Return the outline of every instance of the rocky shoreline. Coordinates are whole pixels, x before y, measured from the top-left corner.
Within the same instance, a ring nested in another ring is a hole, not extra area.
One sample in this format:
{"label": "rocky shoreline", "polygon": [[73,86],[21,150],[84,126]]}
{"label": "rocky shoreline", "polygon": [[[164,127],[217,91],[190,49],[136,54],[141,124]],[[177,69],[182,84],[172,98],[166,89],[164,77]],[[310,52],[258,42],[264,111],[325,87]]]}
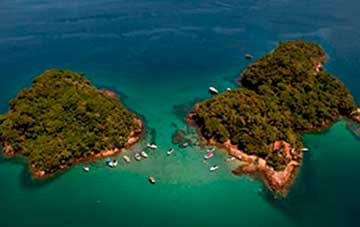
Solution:
{"label": "rocky shoreline", "polygon": [[[272,145],[273,147],[271,152],[282,157],[287,160],[280,169],[275,167],[268,159],[264,159],[255,155],[251,155],[241,150],[235,145],[231,144],[230,140],[226,137],[222,139],[228,140],[223,143],[219,143],[216,141],[212,141],[206,140],[202,134],[202,123],[197,122],[197,112],[192,112],[186,117],[185,121],[189,124],[197,128],[199,134],[203,139],[207,145],[212,145],[226,149],[229,154],[244,162],[244,165],[239,166],[236,170],[232,171],[236,174],[250,174],[261,179],[271,190],[282,195],[286,196],[290,187],[294,181],[297,171],[301,165],[303,154],[302,143],[293,146],[292,148],[288,141],[270,140],[268,146]],[[316,57],[316,59],[310,59],[313,68],[309,73],[310,76],[317,76],[320,72],[324,70],[324,63],[328,58],[326,54]],[[306,129],[302,129],[299,133],[312,132],[316,132],[324,130],[337,120],[341,119],[341,116],[333,116],[321,122],[322,124],[315,127],[310,125],[310,127]],[[343,113],[342,117],[352,119],[355,123],[360,123],[360,108],[359,108],[351,112]],[[241,84],[242,80],[252,73],[251,69],[249,75],[246,70],[240,74],[240,77],[235,79],[236,83],[242,86]],[[199,105],[195,103],[194,110],[196,110]],[[279,152],[280,150],[284,152],[281,154],[277,154],[273,152]],[[257,65],[250,65],[250,67],[254,67]],[[339,86],[343,86],[341,83]]]}
{"label": "rocky shoreline", "polygon": [[[213,140],[207,140],[203,138],[207,145],[210,145],[225,149],[228,153],[230,155],[236,158],[244,163],[232,172],[237,175],[248,174],[254,177],[258,177],[269,189],[278,194],[282,196],[286,196],[290,188],[294,181],[297,171],[301,164],[302,157],[302,153],[296,154],[292,159],[287,165],[285,169],[281,171],[275,171],[274,168],[268,165],[265,160],[254,155],[250,155],[241,150],[239,150],[237,146],[232,144],[229,140],[222,144],[217,142]],[[200,130],[199,126],[196,123],[193,118],[195,113],[191,112],[185,120],[189,125],[196,127],[199,132]]]}
{"label": "rocky shoreline", "polygon": [[238,175],[245,174],[250,174],[254,176],[260,176],[260,179],[267,185],[269,189],[281,195],[286,196],[295,178],[299,166],[300,168],[300,161],[291,160],[287,165],[285,169],[281,171],[275,171],[272,167],[267,164],[265,160],[254,155],[249,155],[244,152],[240,150],[234,145],[233,145],[228,141],[220,146],[227,150],[229,154],[237,158],[245,163],[244,165],[238,167],[233,173]]}
{"label": "rocky shoreline", "polygon": [[[254,155],[250,155],[241,150],[235,145],[231,144],[229,140],[222,144],[212,140],[209,141],[202,137],[202,141],[206,142],[206,145],[210,145],[225,149],[228,153],[230,155],[236,158],[244,163],[232,172],[237,175],[248,174],[256,178],[258,178],[272,191],[284,197],[288,194],[289,190],[293,183],[295,179],[301,164],[303,156],[303,152],[298,148],[298,150],[290,154],[289,158],[291,159],[283,171],[277,171],[272,167],[265,162],[267,161],[263,159]],[[199,136],[201,136],[199,124],[198,126],[194,119],[196,112],[192,112],[186,117],[185,121],[190,125],[197,128]],[[360,123],[360,108],[346,117],[352,120],[357,123]],[[321,129],[315,130],[308,130],[311,131],[320,131],[328,127],[331,124],[327,121]]]}

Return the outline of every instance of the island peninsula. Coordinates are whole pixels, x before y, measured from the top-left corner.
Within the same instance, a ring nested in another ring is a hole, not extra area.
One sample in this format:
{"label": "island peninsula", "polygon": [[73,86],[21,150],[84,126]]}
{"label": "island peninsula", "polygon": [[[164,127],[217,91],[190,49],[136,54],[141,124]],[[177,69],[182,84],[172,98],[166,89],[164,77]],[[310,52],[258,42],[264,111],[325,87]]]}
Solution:
{"label": "island peninsula", "polygon": [[353,98],[341,82],[323,69],[323,63],[326,59],[326,54],[320,46],[309,42],[301,41],[287,41],[279,44],[277,48],[247,67],[239,79],[240,87],[220,94],[196,104],[187,118],[187,122],[196,125],[201,136],[206,139],[207,143],[225,147],[230,154],[246,163],[233,172],[237,174],[248,173],[259,175],[269,188],[281,194],[286,194],[295,176],[305,150],[300,136],[306,132],[320,131],[327,128],[341,117],[346,117],[358,120],[357,106]]}
{"label": "island peninsula", "polygon": [[77,163],[114,155],[123,148],[130,146],[139,140],[142,129],[142,121],[122,105],[114,92],[96,89],[82,74],[70,71],[53,69],[45,72],[34,79],[31,88],[24,88],[15,99],[10,100],[10,108],[8,112],[0,116],[0,139],[5,155],[10,157],[19,155],[27,157],[31,173],[38,178],[50,176]]}

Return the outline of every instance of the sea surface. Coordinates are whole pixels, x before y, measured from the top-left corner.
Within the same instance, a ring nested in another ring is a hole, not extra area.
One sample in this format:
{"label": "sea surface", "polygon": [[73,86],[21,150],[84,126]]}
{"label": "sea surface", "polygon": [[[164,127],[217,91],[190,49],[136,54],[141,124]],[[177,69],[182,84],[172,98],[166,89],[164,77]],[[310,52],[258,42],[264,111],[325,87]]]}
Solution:
{"label": "sea surface", "polygon": [[[117,92],[124,104],[144,118],[147,130],[142,142],[126,153],[130,156],[153,139],[159,146],[158,150],[149,152],[150,158],[126,165],[119,154],[119,167],[114,169],[107,168],[102,160],[90,164],[91,172],[85,173],[80,166],[76,166],[52,179],[40,181],[31,179],[24,160],[0,158],[0,227],[32,226],[36,227],[123,226],[139,227],[148,226],[210,227],[215,226],[327,226],[359,226],[360,202],[360,141],[345,126],[345,121],[340,121],[323,133],[307,134],[302,138],[311,151],[306,154],[299,175],[287,198],[283,199],[274,197],[260,182],[248,176],[235,176],[230,172],[241,163],[225,163],[226,153],[218,149],[210,163],[203,163],[204,149],[198,147],[178,148],[171,144],[171,135],[179,128],[194,134],[192,129],[185,126],[183,119],[196,101],[210,98],[206,88],[212,85],[222,91],[229,87],[236,87],[234,80],[249,63],[244,57],[247,52],[257,58],[272,50],[280,40],[303,39],[320,43],[329,55],[326,68],[343,81],[360,105],[360,0],[129,0],[0,0],[0,113],[6,113],[9,101],[23,88],[31,85],[32,78],[50,68],[69,69],[85,73],[97,87],[111,89]],[[210,173],[208,167],[214,164],[220,165],[219,171]],[[158,184],[150,185],[147,180],[150,175],[155,176]],[[165,150],[173,146],[176,152],[168,158]]]}

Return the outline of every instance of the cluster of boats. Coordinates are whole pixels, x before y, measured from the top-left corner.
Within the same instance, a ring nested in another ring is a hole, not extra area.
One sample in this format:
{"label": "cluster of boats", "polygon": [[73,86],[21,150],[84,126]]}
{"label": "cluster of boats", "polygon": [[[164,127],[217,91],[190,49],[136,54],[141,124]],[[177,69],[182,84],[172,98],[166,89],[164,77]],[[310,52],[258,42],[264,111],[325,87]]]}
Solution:
{"label": "cluster of boats", "polygon": [[[216,88],[212,86],[210,86],[209,89],[209,93],[213,95],[215,95],[219,94],[219,90]],[[226,91],[231,91],[231,88],[226,88]]]}
{"label": "cluster of boats", "polygon": [[[204,157],[205,160],[208,160],[214,156],[214,154],[215,148],[213,147],[209,147],[211,148],[208,148],[206,153]],[[219,169],[219,166],[218,165],[214,165],[212,166],[208,169],[212,172],[213,172]]]}
{"label": "cluster of boats", "polygon": [[[118,160],[109,158],[107,158],[105,162],[108,167],[113,168],[117,167],[118,163]],[[85,172],[89,172],[90,171],[90,167],[89,165],[85,165],[84,164],[83,169]]]}
{"label": "cluster of boats", "polygon": [[[105,161],[106,165],[111,168],[114,168],[118,166],[118,160],[110,158],[107,158]],[[147,158],[150,156],[144,151],[140,151],[142,152],[135,153],[134,157],[136,161],[140,161],[143,158]],[[150,143],[145,146],[148,148],[154,150],[158,148],[156,144],[152,143]],[[128,155],[124,155],[123,158],[123,159],[126,163],[130,163],[131,161],[130,157]],[[83,169],[85,172],[89,172],[90,171],[90,167],[89,165],[85,165],[84,164]],[[156,182],[155,178],[151,176],[150,178],[149,176],[149,181],[151,184],[155,184]],[[174,151],[174,149],[170,148],[167,152],[168,155],[171,155]]]}
{"label": "cluster of boats", "polygon": [[136,161],[139,161],[143,158],[148,158],[148,154],[144,151],[139,152],[141,153],[135,153],[134,157]]}
{"label": "cluster of boats", "polygon": [[[211,148],[208,148],[206,153],[204,157],[204,158],[206,161],[212,158],[214,155],[215,148],[213,147],[209,147]],[[209,168],[209,169],[212,173],[213,172],[219,169],[219,166],[218,165],[214,165]],[[225,159],[226,162],[230,162],[236,160],[236,157],[232,156],[230,156],[226,158]],[[238,159],[241,159],[241,157],[238,157]]]}
{"label": "cluster of boats", "polygon": [[[114,168],[118,166],[118,160],[110,158],[106,158],[106,165],[111,168]],[[135,152],[134,157],[136,161],[140,161],[143,158],[148,158],[149,156],[145,151],[141,151],[141,152],[136,153]],[[211,159],[214,155],[215,148],[210,146],[207,150],[206,154],[204,155],[204,159],[207,160]],[[145,146],[148,148],[154,150],[158,148],[158,147],[155,143],[150,143]],[[210,172],[213,172],[219,169],[219,165],[212,165],[209,169]],[[127,155],[123,155],[123,159],[126,163],[130,163],[131,161],[130,157]],[[171,148],[167,150],[167,155],[169,156],[173,154],[175,150]],[[83,169],[85,172],[89,172],[91,168],[87,165],[83,165]],[[151,176],[148,180],[151,184],[155,184],[156,182],[155,178]],[[224,160],[228,162],[235,160],[236,160],[236,158],[232,156],[229,157]]]}

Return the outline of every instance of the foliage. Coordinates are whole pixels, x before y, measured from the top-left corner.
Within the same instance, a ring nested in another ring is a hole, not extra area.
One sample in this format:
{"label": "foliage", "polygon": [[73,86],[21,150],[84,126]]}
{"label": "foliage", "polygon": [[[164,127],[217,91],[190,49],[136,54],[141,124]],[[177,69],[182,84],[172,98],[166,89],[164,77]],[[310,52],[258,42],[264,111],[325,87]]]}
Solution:
{"label": "foliage", "polygon": [[135,121],[135,115],[123,107],[117,98],[107,96],[101,91],[96,89],[83,75],[69,71],[57,70],[49,70],[33,80],[32,88],[26,88],[19,93],[16,98],[10,101],[10,111],[0,117],[0,139],[5,147],[10,145],[12,151],[28,157],[32,166],[47,173],[52,173],[58,170],[64,165],[68,165],[77,160],[88,157],[94,153],[98,153],[104,149],[124,147],[131,132],[138,127]]}
{"label": "foliage", "polygon": [[195,105],[194,110],[196,114],[194,118],[199,126],[203,136],[208,139],[213,139],[221,143],[229,139],[233,145],[235,144],[246,153],[256,155],[264,159],[277,170],[283,169],[288,161],[285,156],[281,157],[272,152],[272,145],[275,140],[285,140],[293,147],[302,147],[300,136],[302,132],[318,130],[327,126],[342,115],[349,116],[352,111],[356,109],[356,105],[349,92],[340,81],[326,72],[315,69],[325,58],[325,53],[318,45],[302,41],[291,41],[282,43],[273,51],[249,66],[242,75],[240,88],[223,93]]}

